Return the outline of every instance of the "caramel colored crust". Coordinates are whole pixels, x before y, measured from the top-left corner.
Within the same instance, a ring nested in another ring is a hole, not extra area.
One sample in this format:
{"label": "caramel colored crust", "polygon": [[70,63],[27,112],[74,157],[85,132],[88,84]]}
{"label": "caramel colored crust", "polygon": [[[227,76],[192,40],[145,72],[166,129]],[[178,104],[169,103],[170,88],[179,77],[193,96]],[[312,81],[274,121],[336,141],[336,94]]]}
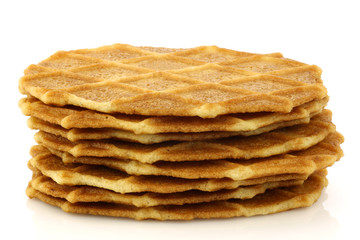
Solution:
{"label": "caramel colored crust", "polygon": [[83,128],[97,129],[108,128],[116,129],[133,132],[135,134],[181,133],[189,133],[229,131],[244,132],[254,131],[252,135],[282,127],[284,123],[293,122],[295,125],[297,121],[309,121],[310,117],[322,111],[328,101],[328,96],[320,100],[315,100],[297,107],[293,109],[290,113],[249,113],[220,116],[210,119],[204,119],[196,117],[149,116],[114,114],[107,114],[96,112],[81,108],[67,107],[58,107],[47,105],[36,99],[32,98],[25,98],[20,100],[19,105],[24,115],[35,117],[53,124],[58,125],[66,129]]}
{"label": "caramel colored crust", "polygon": [[[191,132],[170,132],[150,134],[136,134],[132,132],[114,128],[86,128],[74,128],[68,129],[64,128],[60,125],[49,122],[53,120],[43,115],[50,113],[52,109],[41,113],[41,109],[34,106],[35,112],[35,116],[28,118],[28,126],[32,129],[36,129],[66,138],[72,142],[82,140],[116,139],[131,142],[135,142],[145,144],[151,144],[169,141],[194,141],[216,139],[234,136],[249,136],[256,135],[277,129],[310,122],[310,118],[321,112],[326,102],[326,99],[320,101],[309,103],[305,106],[297,107],[298,115],[296,111],[289,114],[294,116],[284,116],[273,114],[264,115],[252,118],[237,119],[238,122],[246,128],[246,125],[257,125],[252,128],[260,127],[255,130],[245,131],[226,131],[226,125],[223,125],[223,131]],[[176,122],[168,123],[168,127],[167,131],[177,129],[172,129],[172,127],[184,129],[185,125],[190,131],[194,131],[200,127],[194,124],[187,124],[187,127],[180,119],[175,126]],[[143,119],[142,123],[156,131],[166,129],[166,122],[161,121],[162,125],[153,126],[147,125],[148,121]],[[129,125],[132,124],[136,131],[140,131],[141,123],[137,124],[128,120]],[[86,125],[91,126],[92,119],[89,118],[80,120],[81,124],[87,121]],[[211,124],[205,125],[207,123],[204,120],[203,126],[211,130]],[[42,120],[41,117],[44,117],[47,121]],[[126,125],[126,121],[123,121],[124,125]],[[228,125],[229,129],[233,126]],[[284,121],[278,121],[283,118]],[[61,117],[61,114],[56,116]]]}
{"label": "caramel colored crust", "polygon": [[57,151],[52,149],[47,149],[54,154],[61,158],[64,163],[75,163],[104,166],[122,171],[134,175],[143,175],[166,176],[189,179],[194,179],[203,178],[214,179],[229,178],[235,180],[240,180],[249,177],[257,177],[270,175],[270,173],[279,175],[289,172],[301,174],[309,174],[315,169],[331,166],[336,161],[340,159],[343,154],[339,145],[342,140],[342,136],[336,133],[331,135],[323,141],[312,147],[306,150],[280,155],[269,157],[264,159],[236,160],[221,160],[178,162],[165,162],[163,161],[151,164],[145,164],[135,160],[124,160],[112,158],[81,157],[76,158],[66,153]]}
{"label": "caramel colored crust", "polygon": [[[85,185],[108,189],[120,193],[141,192],[145,191],[163,193],[171,193],[191,190],[212,191],[216,191],[222,189],[232,189],[248,184],[250,182],[258,181],[252,184],[258,184],[270,181],[279,181],[276,177],[291,176],[308,176],[318,170],[323,169],[332,165],[343,156],[340,146],[343,140],[343,136],[337,133],[332,133],[320,143],[308,149],[290,154],[286,154],[263,159],[256,159],[245,161],[201,161],[196,164],[189,162],[188,165],[182,163],[174,164],[172,166],[173,171],[186,172],[193,178],[197,177],[199,179],[190,179],[148,175],[130,175],[125,172],[103,166],[99,166],[82,164],[64,164],[62,159],[52,154],[44,148],[35,148],[32,152],[33,157],[29,162],[30,169],[38,169],[42,174],[51,178],[58,183],[62,185]],[[202,178],[201,174],[208,174],[216,178]],[[221,179],[221,175],[226,177]],[[231,177],[236,180],[228,178]]]}
{"label": "caramel colored crust", "polygon": [[72,105],[107,113],[116,113],[158,116],[197,116],[203,118],[213,118],[220,115],[235,113],[264,112],[289,112],[295,107],[314,100],[326,97],[327,91],[321,80],[321,71],[318,67],[283,58],[279,53],[263,55],[240,52],[221,48],[214,46],[204,46],[181,51],[155,52],[148,49],[119,44],[93,49],[86,49],[74,51],[60,51],[36,65],[30,65],[25,71],[25,76],[20,79],[19,89],[21,93],[30,95],[39,99],[45,103],[59,106]]}
{"label": "caramel colored crust", "polygon": [[69,153],[75,157],[111,157],[115,158],[136,160],[145,163],[152,163],[160,161],[170,161],[175,162],[226,159],[226,158],[235,159],[249,159],[270,156],[308,148],[320,142],[330,133],[335,131],[335,127],[331,122],[331,111],[325,110],[324,112],[314,117],[309,124],[302,124],[249,137],[242,137],[238,136],[213,140],[196,141],[186,142],[167,142],[149,145],[145,145],[113,140],[89,140],[76,142],[72,142],[62,137],[47,133],[41,131],[35,134],[35,140],[40,144],[48,148]]}
{"label": "caramel colored crust", "polygon": [[59,51],[37,64],[29,65],[19,83],[19,91],[27,96],[18,102],[23,115],[29,116],[28,127],[39,130],[34,136],[37,144],[29,150],[32,157],[27,164],[33,174],[26,191],[28,196],[58,207],[67,212],[138,219],[182,220],[238,217],[270,214],[312,205],[319,197],[323,189],[327,185],[326,170],[344,155],[340,146],[344,138],[336,129],[331,120],[333,114],[326,107],[329,97],[321,79],[322,70],[318,67],[286,58],[280,53],[260,54],[244,52],[211,46],[188,48],[137,47],[124,44],[116,44],[97,48],[68,51]]}
{"label": "caramel colored crust", "polygon": [[224,189],[213,192],[208,192],[193,190],[182,192],[166,194],[152,193],[148,192],[137,194],[122,194],[101,188],[86,186],[76,186],[60,185],[49,178],[35,171],[32,179],[29,184],[35,189],[54,197],[63,198],[72,203],[83,202],[105,202],[130,205],[138,207],[145,207],[163,205],[179,205],[233,199],[249,199],[258,194],[264,193],[267,189],[271,189],[281,187],[286,187],[303,184],[304,180],[293,180],[269,182],[256,185],[244,186],[233,189]]}
{"label": "caramel colored crust", "polygon": [[145,219],[168,220],[189,220],[197,218],[207,219],[208,218],[226,218],[242,216],[249,216],[270,214],[284,211],[292,209],[311,206],[320,197],[322,189],[327,185],[326,170],[322,170],[310,176],[302,185],[284,188],[276,188],[246,200],[226,200],[209,202],[205,203],[178,205],[169,205],[150,207],[144,207],[144,208],[120,204],[100,202],[80,203],[71,203],[62,198],[53,197],[35,189],[30,184],[26,191],[29,198],[37,198],[44,202],[58,207],[67,212],[118,217],[133,218],[139,220]]}

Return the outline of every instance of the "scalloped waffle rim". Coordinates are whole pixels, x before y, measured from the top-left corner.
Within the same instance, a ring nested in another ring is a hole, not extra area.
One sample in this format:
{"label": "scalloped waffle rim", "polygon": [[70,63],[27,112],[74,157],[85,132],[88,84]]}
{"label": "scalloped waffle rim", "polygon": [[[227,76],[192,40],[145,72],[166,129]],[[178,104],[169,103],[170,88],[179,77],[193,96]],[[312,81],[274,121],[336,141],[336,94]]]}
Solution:
{"label": "scalloped waffle rim", "polygon": [[[331,166],[343,156],[340,146],[344,138],[338,133],[333,133],[324,140],[311,148],[305,150],[264,158],[259,158],[247,160],[239,160],[227,159],[215,160],[180,162],[161,162],[150,164],[142,163],[135,160],[128,160],[112,158],[84,157],[74,157],[70,154],[49,148],[45,149],[62,160],[64,164],[80,164],[100,166],[105,166],[117,170],[125,172],[131,175],[165,176],[188,179],[197,179],[201,178],[214,179],[228,178],[234,180],[242,180],[250,178],[257,178],[267,176],[274,174],[278,175],[290,173],[303,174],[308,174],[317,169]],[[42,148],[42,146],[34,146],[31,151],[39,151],[38,148]]]}
{"label": "scalloped waffle rim", "polygon": [[75,186],[59,185],[50,178],[43,175],[35,171],[32,179],[29,183],[34,189],[55,197],[63,198],[72,203],[83,202],[106,202],[119,204],[132,205],[138,207],[145,207],[163,205],[177,205],[190,204],[223,200],[234,199],[249,199],[270,189],[281,187],[286,187],[303,184],[304,180],[292,180],[273,182],[269,182],[257,185],[243,186],[233,189],[225,189],[213,192],[195,191],[197,190],[175,193],[163,194],[147,192],[140,194],[122,194],[101,188],[86,186]]}
{"label": "scalloped waffle rim", "polygon": [[263,157],[267,157],[279,154],[306,149],[322,141],[330,133],[335,132],[335,127],[331,122],[331,112],[325,109],[322,113],[312,118],[310,123],[292,126],[284,129],[280,129],[249,137],[234,136],[234,137],[213,140],[209,140],[186,142],[165,142],[156,144],[146,145],[114,140],[88,140],[72,142],[65,138],[41,131],[37,132],[34,136],[37,143],[46,147],[69,153],[75,157],[115,157],[113,158],[136,160],[145,163],[154,163],[160,161],[169,161],[173,162],[182,161],[195,161],[225,159],[249,159]]}
{"label": "scalloped waffle rim", "polygon": [[277,188],[270,190],[263,194],[258,195],[253,198],[245,200],[238,200],[216,201],[206,203],[178,205],[168,205],[143,208],[139,208],[127,205],[108,203],[71,203],[61,198],[55,198],[38,191],[34,189],[29,185],[26,191],[27,195],[31,198],[37,198],[44,202],[58,207],[67,212],[117,217],[122,217],[131,218],[139,220],[147,219],[166,220],[189,220],[197,218],[205,219],[214,218],[226,218],[244,216],[265,215],[284,211],[292,209],[311,206],[320,196],[323,189],[327,186],[328,182],[326,178],[326,169],[316,173],[309,177],[302,185],[285,188]]}
{"label": "scalloped waffle rim", "polygon": [[180,133],[178,132],[186,133],[193,132],[222,131],[247,132],[256,130],[274,124],[295,120],[308,118],[320,112],[327,104],[329,97],[307,103],[295,108],[291,113],[270,113],[242,114],[218,116],[212,119],[205,119],[194,117],[148,116],[150,117],[135,115],[125,115],[121,114],[111,115],[82,109],[66,107],[58,107],[47,105],[36,99],[32,98],[24,98],[19,101],[19,105],[24,115],[36,117],[43,120],[60,126],[67,129],[76,128],[113,128],[132,132],[136,134]]}
{"label": "scalloped waffle rim", "polygon": [[[334,133],[322,142],[311,148],[301,151],[263,159],[255,159],[247,162],[242,165],[241,161],[229,162],[233,163],[230,168],[224,170],[222,167],[215,169],[221,176],[221,170],[223,175],[229,172],[236,180],[228,178],[208,178],[188,179],[163,176],[145,175],[130,175],[122,171],[98,165],[76,164],[64,164],[61,158],[57,157],[44,148],[35,148],[31,154],[35,156],[29,161],[28,165],[30,169],[38,169],[42,174],[51,178],[60,185],[87,185],[106,189],[121,193],[140,192],[145,191],[163,193],[181,192],[190,190],[215,191],[222,189],[232,189],[253,181],[258,182],[278,181],[277,177],[293,176],[308,176],[318,170],[331,166],[343,156],[340,145],[343,140],[342,134]],[[198,169],[195,167],[190,166],[193,178]],[[199,163],[207,165],[204,161]]]}

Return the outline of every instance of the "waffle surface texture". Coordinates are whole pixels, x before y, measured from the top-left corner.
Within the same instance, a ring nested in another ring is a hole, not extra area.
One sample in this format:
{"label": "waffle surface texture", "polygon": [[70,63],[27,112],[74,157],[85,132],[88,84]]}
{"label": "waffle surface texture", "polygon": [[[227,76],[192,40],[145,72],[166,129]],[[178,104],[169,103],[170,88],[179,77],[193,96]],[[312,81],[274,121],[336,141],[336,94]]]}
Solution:
{"label": "waffle surface texture", "polygon": [[326,170],[342,158],[343,154],[340,144],[345,140],[332,122],[332,112],[326,108],[329,98],[321,77],[322,70],[318,67],[286,58],[280,53],[257,54],[232,50],[215,46],[203,46],[192,48],[137,47],[125,44],[116,44],[97,48],[66,51],[59,51],[37,64],[29,65],[19,83],[19,91],[27,96],[18,102],[23,115],[29,116],[27,123],[29,128],[39,131],[33,135],[38,145],[31,147],[28,165],[33,174],[26,190],[28,196],[58,207],[67,212],[138,219],[179,220],[238,217],[270,214],[310,206],[315,203],[328,183]]}
{"label": "waffle surface texture", "polygon": [[[318,67],[283,58],[281,54],[260,55],[231,51],[213,46],[193,48],[187,50],[164,53],[152,52],[126,45],[117,44],[100,48],[74,51],[60,51],[36,65],[32,65],[25,71],[26,75],[20,80],[20,91],[25,94],[29,94],[48,104],[52,104],[60,106],[69,105],[79,106],[102,112],[148,115],[199,116],[203,118],[211,118],[221,115],[233,113],[256,112],[289,112],[295,107],[312,100],[324,98],[327,93],[320,77],[321,71]],[[118,55],[118,52],[127,53]]]}

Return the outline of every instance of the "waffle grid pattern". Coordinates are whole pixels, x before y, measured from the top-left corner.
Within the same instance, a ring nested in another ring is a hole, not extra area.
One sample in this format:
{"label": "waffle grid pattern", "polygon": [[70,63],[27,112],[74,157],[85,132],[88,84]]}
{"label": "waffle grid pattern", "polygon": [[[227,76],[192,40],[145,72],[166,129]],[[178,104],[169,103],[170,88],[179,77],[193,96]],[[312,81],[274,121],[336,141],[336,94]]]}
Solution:
{"label": "waffle grid pattern", "polygon": [[320,78],[322,72],[316,65],[309,65],[285,58],[279,53],[263,55],[234,51],[213,46],[205,46],[188,49],[174,49],[143,47],[137,47],[121,44],[117,44],[93,49],[86,49],[71,51],[60,51],[36,65],[30,65],[25,71],[25,76],[20,79],[20,91],[24,94],[32,95],[47,104],[62,105],[75,105],[102,112],[149,115],[199,116],[205,118],[212,118],[218,115],[233,113],[266,111],[275,112],[289,112],[294,107],[316,99],[324,98],[327,94]]}

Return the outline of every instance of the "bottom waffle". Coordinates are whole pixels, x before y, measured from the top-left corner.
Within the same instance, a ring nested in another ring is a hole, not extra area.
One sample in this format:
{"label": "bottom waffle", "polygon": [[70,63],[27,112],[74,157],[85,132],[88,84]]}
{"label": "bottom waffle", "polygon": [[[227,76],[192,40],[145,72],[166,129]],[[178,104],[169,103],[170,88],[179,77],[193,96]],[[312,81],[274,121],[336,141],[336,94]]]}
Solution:
{"label": "bottom waffle", "polygon": [[250,199],[242,200],[238,199],[234,199],[193,204],[175,205],[168,205],[149,207],[137,207],[123,204],[100,202],[89,202],[71,203],[63,198],[51,196],[44,192],[35,189],[29,184],[26,193],[31,198],[37,198],[44,202],[62,208],[64,211],[73,213],[99,215],[132,218],[139,220],[145,219],[168,220],[190,220],[196,218],[227,218],[241,216],[249,216],[270,214],[284,211],[296,208],[306,207],[311,205],[319,198],[324,187],[327,186],[326,170],[321,170],[316,172],[312,175],[301,185],[283,188],[277,188],[269,190]]}

